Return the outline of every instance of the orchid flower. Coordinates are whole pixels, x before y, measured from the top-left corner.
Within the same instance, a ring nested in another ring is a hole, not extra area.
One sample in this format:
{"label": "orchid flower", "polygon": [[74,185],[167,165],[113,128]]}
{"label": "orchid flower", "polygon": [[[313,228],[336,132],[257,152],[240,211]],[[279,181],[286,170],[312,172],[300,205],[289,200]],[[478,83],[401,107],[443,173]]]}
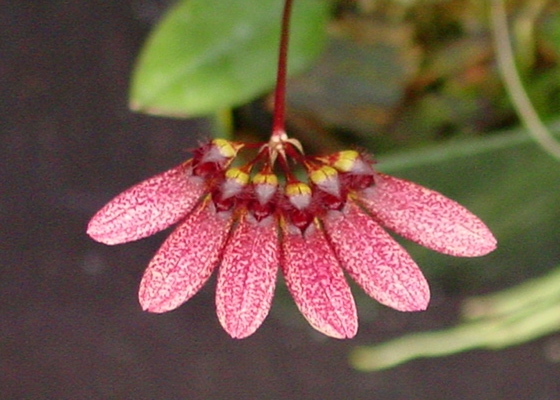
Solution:
{"label": "orchid flower", "polygon": [[283,273],[288,288],[302,314],[315,329],[333,338],[352,338],[358,330],[357,310],[345,273],[358,283],[367,294],[386,306],[402,311],[419,311],[428,308],[430,293],[428,284],[420,269],[403,247],[395,241],[385,228],[435,251],[456,256],[472,257],[485,255],[496,248],[496,240],[485,224],[462,206],[440,194],[411,182],[377,172],[370,155],[353,150],[347,150],[324,156],[306,156],[300,142],[288,136],[284,129],[284,111],[287,35],[291,1],[287,0],[284,13],[273,130],[269,142],[259,144],[257,154],[246,163],[240,153],[256,146],[222,139],[211,140],[195,150],[191,159],[161,174],[146,180],[120,194],[97,212],[88,225],[87,232],[94,240],[111,245],[137,240],[178,224],[149,263],[140,283],[139,300],[143,310],[160,314],[175,309],[194,296],[217,268],[216,308],[220,324],[234,338],[244,338],[254,333],[263,322],[271,307],[278,269]]}
{"label": "orchid flower", "polygon": [[[282,270],[288,287],[300,310],[314,328],[332,337],[342,338],[355,336],[358,327],[356,307],[344,275],[345,271],[373,298],[385,305],[401,311],[426,310],[430,296],[428,284],[419,268],[404,249],[382,227],[386,227],[407,238],[436,251],[457,256],[481,256],[495,249],[496,241],[486,226],[475,216],[458,204],[442,195],[411,182],[376,172],[368,156],[352,150],[321,157],[304,157],[293,139],[286,139],[281,147],[284,155],[278,154],[278,144],[264,144],[256,158],[241,167],[230,167],[243,145],[216,138],[197,149],[192,159],[164,173],[149,179],[123,192],[99,211],[89,223],[88,234],[97,241],[108,244],[124,243],[145,237],[179,222],[175,230],[163,244],[150,263],[141,281],[139,299],[144,310],[160,313],[175,309],[194,295],[219,266],[216,300],[218,317],[225,330],[234,338],[248,337],[259,327],[267,315],[272,301],[278,267]],[[307,173],[306,182],[296,179],[290,170],[274,172],[272,159],[287,158],[290,153],[293,160],[303,164]],[[255,174],[250,173],[257,165],[261,169]]]}

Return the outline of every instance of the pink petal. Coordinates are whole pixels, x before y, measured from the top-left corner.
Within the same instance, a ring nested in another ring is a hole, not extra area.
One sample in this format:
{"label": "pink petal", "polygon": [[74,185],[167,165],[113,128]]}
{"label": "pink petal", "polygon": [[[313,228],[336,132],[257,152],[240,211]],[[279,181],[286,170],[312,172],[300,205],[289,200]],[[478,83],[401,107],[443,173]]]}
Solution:
{"label": "pink petal", "polygon": [[496,240],[484,223],[462,206],[439,193],[408,181],[381,174],[375,174],[375,186],[362,191],[357,199],[381,223],[406,238],[439,252],[456,256],[464,256],[471,257],[484,255],[496,249]]}
{"label": "pink petal", "polygon": [[146,180],[130,188],[117,196],[96,213],[89,223],[87,232],[94,240],[110,245],[134,241],[151,235],[170,226],[178,221],[191,211],[205,190],[203,179],[192,176],[191,161],[188,161],[176,167]]}
{"label": "pink petal", "polygon": [[313,327],[326,335],[337,338],[351,338],[356,334],[358,325],[356,307],[349,287],[346,281],[342,270],[322,231],[313,223],[308,227],[304,235],[292,225],[284,223],[282,244],[283,254],[281,265],[287,285],[300,311]]}
{"label": "pink petal", "polygon": [[401,311],[412,311],[425,310],[428,306],[430,295],[428,284],[421,271],[406,251],[384,230],[355,204],[348,202],[342,211],[330,211],[323,220],[326,231],[337,256],[352,278],[373,298],[385,305]]}
{"label": "pink petal", "polygon": [[214,205],[209,197],[176,229],[163,244],[149,264],[140,283],[139,300],[143,310],[160,313],[173,310],[193,296],[203,285],[208,279],[219,261],[232,221],[231,212],[216,212]]}
{"label": "pink petal", "polygon": [[266,318],[270,308],[274,291],[278,266],[279,250],[277,232],[277,223],[274,217],[270,216],[259,222],[254,219],[250,213],[243,216],[225,248],[222,264],[219,271],[216,295],[217,314],[220,322],[226,331],[234,338],[243,338],[253,334]]}

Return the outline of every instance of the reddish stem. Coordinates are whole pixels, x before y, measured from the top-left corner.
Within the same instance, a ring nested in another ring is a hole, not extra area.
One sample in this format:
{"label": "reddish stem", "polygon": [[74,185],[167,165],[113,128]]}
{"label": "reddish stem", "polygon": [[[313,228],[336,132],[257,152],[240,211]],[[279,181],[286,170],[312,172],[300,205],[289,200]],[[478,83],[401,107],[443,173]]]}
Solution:
{"label": "reddish stem", "polygon": [[289,27],[292,4],[293,0],[285,0],[282,20],[277,75],[274,104],[274,111],[272,133],[271,138],[279,136],[285,132],[285,108],[286,86],[287,64],[289,33]]}
{"label": "reddish stem", "polygon": [[278,157],[278,161],[280,165],[280,167],[283,171],[285,175],[288,184],[289,183],[297,182],[299,181],[293,174],[287,160],[283,157]]}

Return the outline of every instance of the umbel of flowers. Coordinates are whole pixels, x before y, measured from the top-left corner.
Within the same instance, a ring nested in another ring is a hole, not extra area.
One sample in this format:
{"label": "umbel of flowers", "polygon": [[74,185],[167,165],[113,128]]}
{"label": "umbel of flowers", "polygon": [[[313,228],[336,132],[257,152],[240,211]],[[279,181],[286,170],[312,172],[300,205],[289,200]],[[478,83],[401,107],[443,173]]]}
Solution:
{"label": "umbel of flowers", "polygon": [[[358,325],[356,307],[344,271],[369,295],[384,305],[403,311],[426,310],[430,296],[428,284],[417,265],[403,248],[384,230],[382,226],[435,251],[457,256],[481,256],[496,248],[496,239],[479,219],[457,203],[440,194],[413,183],[377,172],[369,155],[351,149],[321,157],[306,157],[299,142],[282,134],[273,135],[268,143],[262,144],[251,161],[243,163],[240,153],[253,147],[221,139],[212,140],[193,151],[193,158],[168,171],[147,180],[123,192],[99,211],[89,223],[88,234],[97,241],[108,244],[119,244],[143,238],[178,223],[151,261],[140,283],[139,298],[143,310],[160,313],[175,309],[194,295],[218,268],[216,303],[218,319],[226,331],[234,338],[244,338],[255,332],[269,313],[279,267],[300,311],[314,328],[331,337],[350,338],[356,334]],[[304,173],[296,175],[296,168]]]}
{"label": "umbel of flowers", "polygon": [[[272,134],[268,142],[255,146],[219,139],[212,140],[195,150],[191,159],[168,171],[147,180],[121,193],[98,212],[89,223],[87,232],[94,240],[111,245],[140,239],[179,223],[150,262],[140,283],[139,300],[144,310],[160,313],[175,309],[193,296],[219,267],[216,296],[217,317],[225,330],[234,338],[244,338],[255,332],[269,313],[279,267],[299,310],[315,329],[335,338],[350,338],[356,334],[358,325],[356,307],[344,271],[371,296],[386,306],[403,311],[426,310],[430,297],[428,284],[418,267],[408,254],[381,226],[386,227],[407,238],[436,251],[457,256],[480,256],[494,250],[496,242],[490,231],[478,218],[456,203],[440,194],[412,183],[376,172],[371,158],[367,154],[349,150],[321,157],[306,157],[300,143],[286,135],[284,128],[286,73],[289,21],[292,0],[285,0],[283,13]],[[258,149],[253,157],[241,157],[240,152]],[[305,176],[297,179],[296,168]]]}

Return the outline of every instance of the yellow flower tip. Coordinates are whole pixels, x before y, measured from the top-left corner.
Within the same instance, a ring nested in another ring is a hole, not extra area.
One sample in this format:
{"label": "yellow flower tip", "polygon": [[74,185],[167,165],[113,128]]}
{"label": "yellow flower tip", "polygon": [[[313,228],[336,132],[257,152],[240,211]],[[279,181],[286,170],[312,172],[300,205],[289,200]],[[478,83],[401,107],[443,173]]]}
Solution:
{"label": "yellow flower tip", "polygon": [[258,185],[266,185],[277,186],[278,184],[278,179],[276,175],[271,173],[257,173],[253,178],[252,180],[253,184]]}
{"label": "yellow flower tip", "polygon": [[312,171],[309,175],[309,179],[315,184],[319,186],[326,183],[336,177],[338,173],[335,168],[326,165]]}
{"label": "yellow flower tip", "polygon": [[311,195],[312,191],[310,187],[306,184],[301,182],[294,182],[296,183],[291,183],[286,185],[285,190],[286,195],[289,197],[299,196],[304,195]]}
{"label": "yellow flower tip", "polygon": [[225,175],[228,180],[232,180],[239,184],[240,185],[246,185],[249,181],[249,174],[239,168],[231,168],[226,171]]}
{"label": "yellow flower tip", "polygon": [[309,185],[301,182],[294,182],[286,185],[285,189],[285,193],[288,198],[290,203],[297,209],[302,210],[306,209],[310,205],[312,197],[312,191]]}
{"label": "yellow flower tip", "polygon": [[223,139],[212,139],[212,144],[216,146],[222,156],[228,158],[232,158],[236,156],[238,151],[245,145],[243,143],[233,142]]}
{"label": "yellow flower tip", "polygon": [[342,172],[349,172],[353,170],[357,161],[360,157],[360,155],[357,151],[351,150],[347,150],[336,153],[333,157],[332,163],[333,167]]}
{"label": "yellow flower tip", "polygon": [[254,192],[257,199],[260,204],[263,205],[267,204],[273,197],[277,191],[278,187],[278,179],[276,175],[270,172],[260,172],[255,175],[252,180]]}
{"label": "yellow flower tip", "polygon": [[319,158],[320,161],[334,168],[338,171],[344,173],[350,173],[354,175],[370,175],[374,172],[371,165],[372,163],[368,156],[354,150],[345,150],[326,156]]}

